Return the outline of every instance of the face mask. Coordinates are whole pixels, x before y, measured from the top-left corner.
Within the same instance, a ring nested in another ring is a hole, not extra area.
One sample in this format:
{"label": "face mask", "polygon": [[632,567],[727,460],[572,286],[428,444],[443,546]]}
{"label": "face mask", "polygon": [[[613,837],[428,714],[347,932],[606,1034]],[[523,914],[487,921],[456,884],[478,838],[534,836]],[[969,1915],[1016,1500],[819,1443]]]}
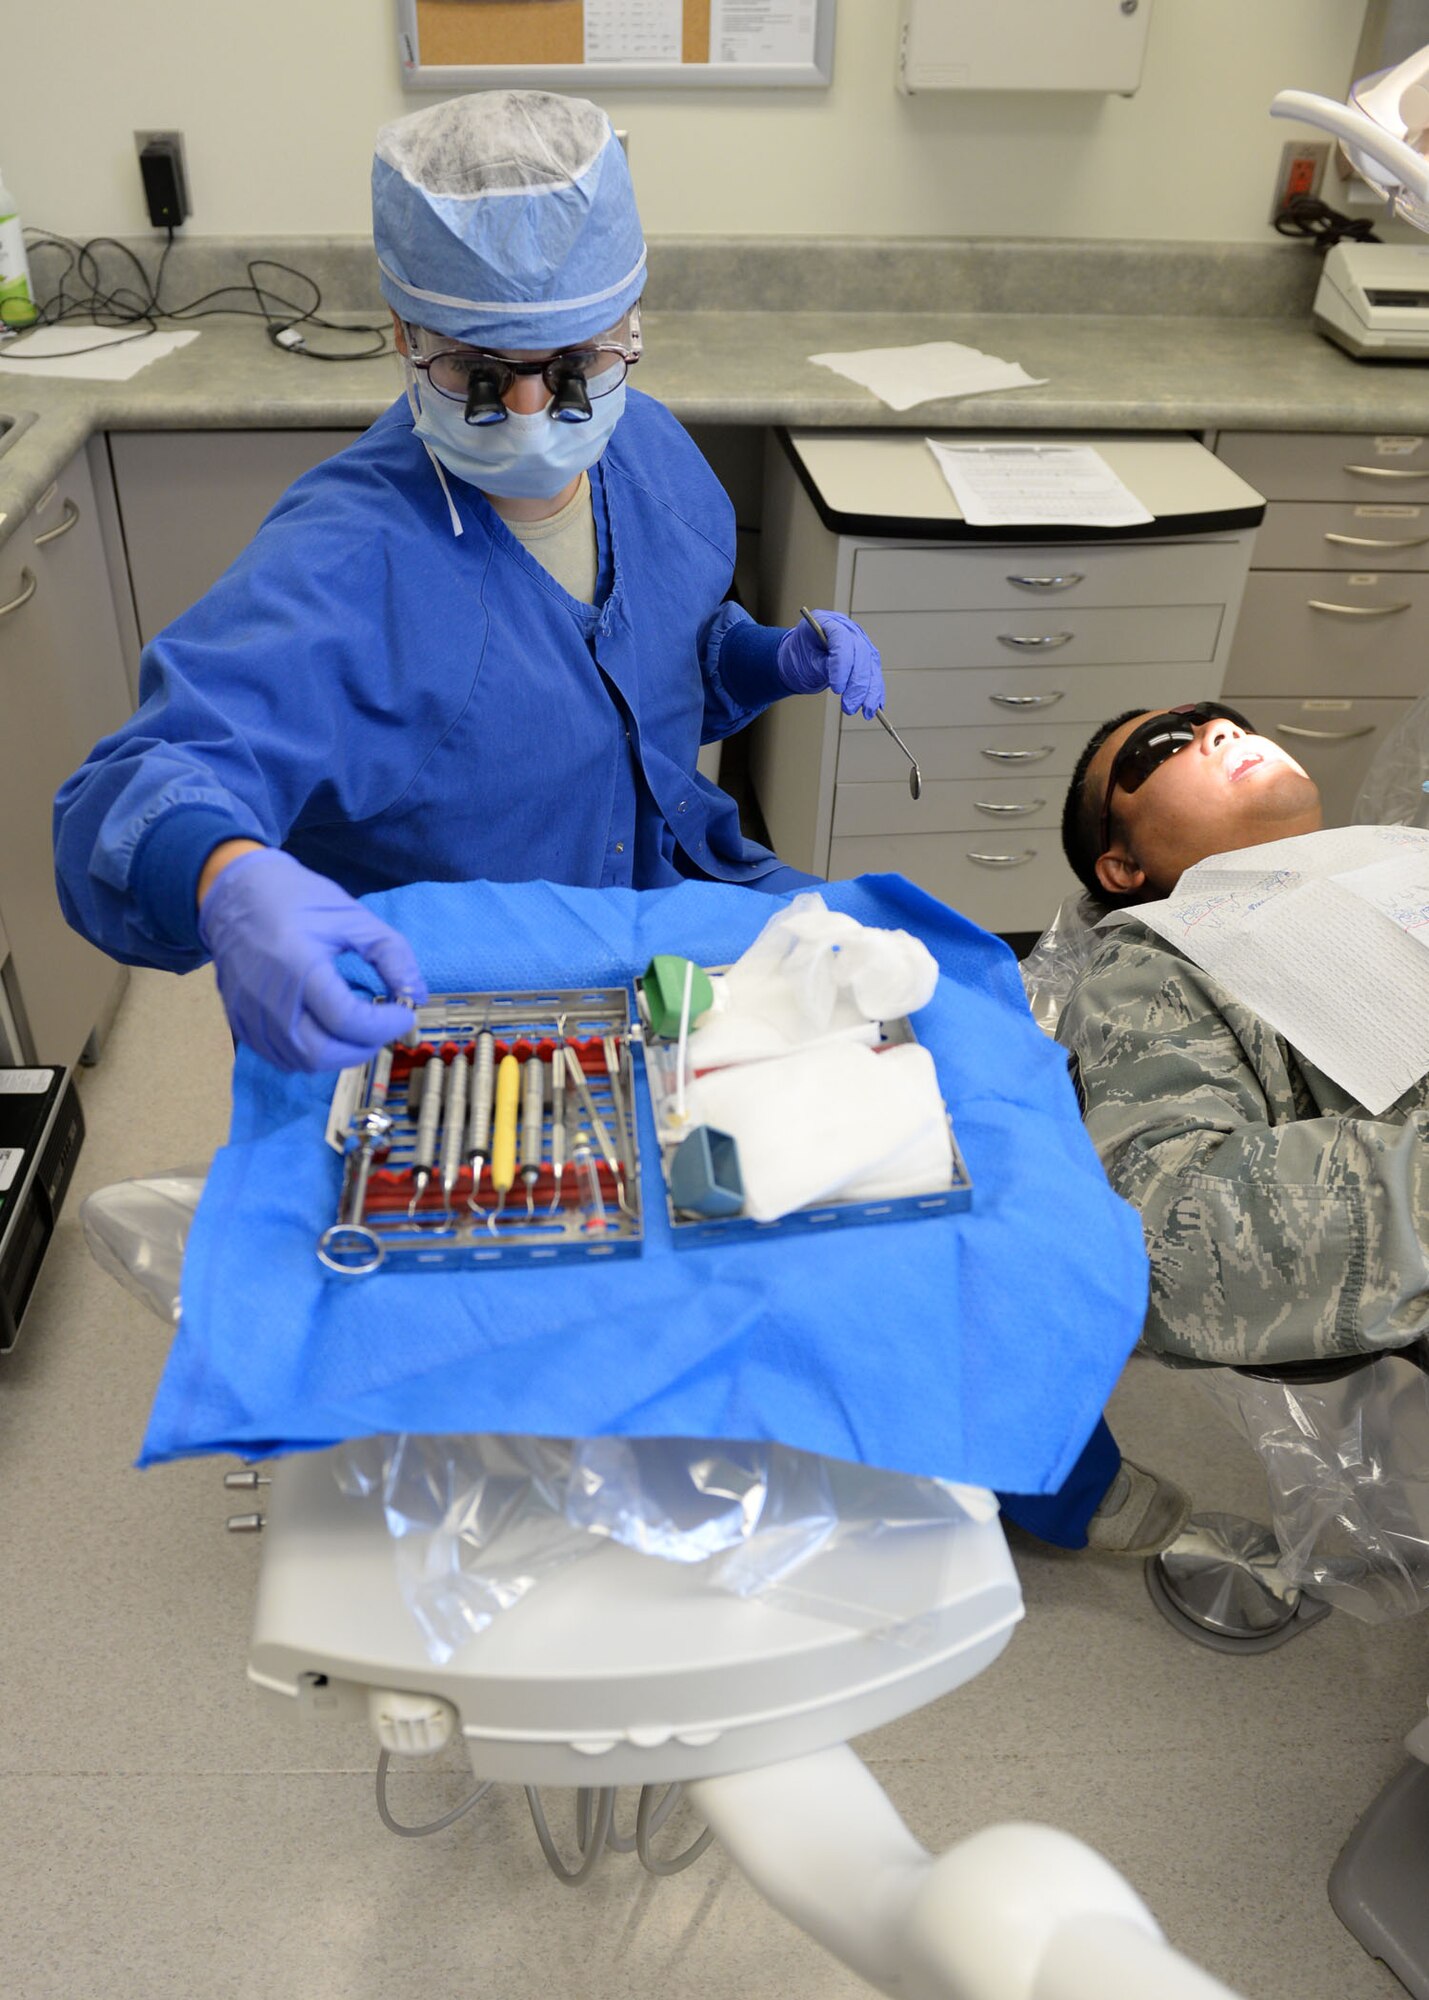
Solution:
{"label": "face mask", "polygon": [[488,425],[467,425],[461,404],[409,381],[409,401],[416,401],[415,431],[449,473],[482,491],[503,498],[552,498],[594,464],[601,455],[624,408],[625,383],[608,394],[592,398],[592,414],[588,422],[558,423],[545,411],[530,414],[508,413],[504,422]]}

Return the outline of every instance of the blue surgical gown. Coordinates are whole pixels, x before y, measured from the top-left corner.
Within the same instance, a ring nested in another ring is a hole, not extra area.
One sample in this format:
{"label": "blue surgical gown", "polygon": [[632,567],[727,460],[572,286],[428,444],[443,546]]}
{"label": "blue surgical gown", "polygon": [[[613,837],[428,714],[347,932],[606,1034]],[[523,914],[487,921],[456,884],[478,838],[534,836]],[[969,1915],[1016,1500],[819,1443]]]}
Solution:
{"label": "blue surgical gown", "polygon": [[400,400],[354,445],[296,482],[225,576],[145,650],[138,713],[95,748],[55,801],[56,865],[68,921],[116,959],[182,971],[203,961],[193,917],[197,869],[219,840],[246,836],[281,848],[357,895],[422,879],[548,880],[582,886],[660,887],[688,875],[781,889],[797,878],[741,834],[734,801],[695,772],[699,747],[739,729],[779,694],[774,633],[729,601],[736,534],[730,502],[689,435],[657,401],[630,391],[625,412],[590,478],[600,574],[594,606],[569,597],[469,485],[448,480],[463,532],[455,535],[442,486]]}

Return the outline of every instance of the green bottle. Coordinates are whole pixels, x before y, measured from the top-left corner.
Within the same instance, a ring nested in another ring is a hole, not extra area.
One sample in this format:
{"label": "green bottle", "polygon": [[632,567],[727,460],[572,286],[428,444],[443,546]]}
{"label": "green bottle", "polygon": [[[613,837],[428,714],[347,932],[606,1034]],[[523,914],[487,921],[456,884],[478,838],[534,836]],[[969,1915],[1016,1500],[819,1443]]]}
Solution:
{"label": "green bottle", "polygon": [[3,170],[0,170],[0,338],[6,332],[29,326],[38,318],[24,243],[23,230],[14,199],[5,185]]}

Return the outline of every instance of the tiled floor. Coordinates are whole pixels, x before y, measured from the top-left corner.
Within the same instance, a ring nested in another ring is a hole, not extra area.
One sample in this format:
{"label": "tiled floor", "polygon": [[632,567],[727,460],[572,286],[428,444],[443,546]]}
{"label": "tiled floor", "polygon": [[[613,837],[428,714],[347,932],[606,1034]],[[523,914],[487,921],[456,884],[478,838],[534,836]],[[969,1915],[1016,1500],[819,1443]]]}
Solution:
{"label": "tiled floor", "polygon": [[[616,1856],[584,1891],[564,1892],[546,1874],[518,1794],[501,1792],[443,1837],[396,1841],[372,1807],[373,1741],[355,1725],[305,1726],[250,1691],[243,1674],[257,1541],[227,1537],[219,1464],[129,1470],[167,1342],[164,1327],[90,1263],[78,1228],[79,1201],[93,1186],[203,1158],[223,1135],[229,1046],[210,980],[137,974],[102,1065],[82,1079],[90,1138],[20,1346],[0,1367],[0,1995],[9,2000],[187,1999],[386,2000],[658,1993],[665,2000],[833,1999],[866,1990],[763,1906],[716,1849],[686,1875],[657,1884]],[[1137,1565],[1063,1556],[1017,1542],[1028,1617],[995,1667],[958,1693],[859,1745],[917,1835],[935,1848],[997,1818],[1035,1817],[1087,1838],[1131,1879],[1179,1947],[1254,2000],[1383,2000],[1401,1990],[1340,1928],[1325,1899],[1325,1877],[1345,1832],[1401,1759],[1400,1740],[1429,1692],[1427,1624],[1364,1628],[1338,1613],[1277,1654],[1230,1660],[1185,1644],[1151,1610]],[[1187,1481],[1200,1504],[1256,1511],[1257,1470],[1191,1382],[1135,1363],[1112,1409],[1125,1448]],[[463,1764],[458,1754],[393,1778],[394,1805],[409,1818],[432,1817],[463,1796]]]}

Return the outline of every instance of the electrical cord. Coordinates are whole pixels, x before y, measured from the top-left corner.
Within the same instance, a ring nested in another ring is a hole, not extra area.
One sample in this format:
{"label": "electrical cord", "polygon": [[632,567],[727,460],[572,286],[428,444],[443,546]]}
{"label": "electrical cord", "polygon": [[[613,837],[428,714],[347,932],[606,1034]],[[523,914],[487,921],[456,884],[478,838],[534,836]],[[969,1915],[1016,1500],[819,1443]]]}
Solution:
{"label": "electrical cord", "polygon": [[563,1886],[575,1887],[588,1879],[604,1852],[612,1821],[615,1797],[615,1788],[601,1788],[596,1792],[593,1825],[588,1812],[580,1813],[579,1803],[585,1792],[578,1793],[578,1831],[580,1838],[580,1857],[575,1869],[568,1868],[558,1853],[548,1827],[538,1788],[527,1785],[524,1789],[531,1816],[543,1854],[552,1872]]}
{"label": "electrical cord", "polygon": [[391,1754],[384,1748],[379,1754],[376,1775],[376,1800],[379,1816],[390,1831],[402,1837],[421,1838],[445,1830],[470,1811],[493,1787],[495,1780],[486,1780],[452,1811],[437,1820],[421,1825],[411,1825],[397,1821],[390,1811],[387,1796],[387,1774]]}
{"label": "electrical cord", "polygon": [[[576,1887],[589,1879],[606,1850],[621,1853],[635,1851],[643,1867],[653,1876],[666,1877],[684,1871],[708,1849],[715,1835],[708,1825],[683,1851],[665,1861],[654,1857],[649,1843],[671,1815],[683,1796],[685,1786],[677,1782],[666,1787],[657,1801],[658,1786],[648,1784],[640,1789],[634,1837],[621,1836],[614,1827],[615,1788],[579,1788],[575,1804],[578,1857],[575,1867],[566,1865],[555,1846],[537,1786],[523,1787],[537,1837],[548,1866],[563,1886]],[[387,1796],[387,1776],[391,1754],[385,1749],[379,1753],[376,1775],[376,1799],[379,1816],[390,1831],[405,1838],[422,1838],[444,1831],[472,1810],[493,1789],[494,1780],[485,1781],[448,1814],[420,1826],[400,1822],[392,1815]]]}
{"label": "electrical cord", "polygon": [[[135,327],[126,339],[137,339],[157,330],[158,319],[181,323],[212,316],[261,317],[271,344],[303,359],[326,362],[362,361],[391,352],[388,329],[379,325],[349,325],[321,316],[322,290],[310,275],[274,259],[255,258],[246,262],[247,283],[220,286],[179,305],[162,304],[162,282],[175,235],[173,227],[151,278],[132,247],[110,236],[80,242],[40,230],[26,231],[27,252],[55,251],[64,259],[51,296],[37,307],[25,307],[35,315],[22,323],[6,314],[14,302],[0,302],[0,323],[20,333],[82,317],[106,328]],[[132,266],[136,283],[111,286],[102,281],[98,252],[107,249]],[[360,337],[366,344],[355,350],[334,351],[310,346],[304,328],[315,328],[345,338]],[[311,291],[310,299],[288,297],[258,273],[277,272]],[[68,352],[85,353],[124,343],[109,340]],[[7,351],[6,361],[41,358]],[[214,303],[226,299],[251,302]]]}
{"label": "electrical cord", "polygon": [[1366,218],[1352,218],[1336,210],[1317,198],[1309,195],[1292,196],[1276,217],[1273,226],[1282,235],[1310,240],[1319,254],[1325,253],[1337,243],[1346,240],[1378,244],[1382,240],[1375,234],[1373,222]]}

